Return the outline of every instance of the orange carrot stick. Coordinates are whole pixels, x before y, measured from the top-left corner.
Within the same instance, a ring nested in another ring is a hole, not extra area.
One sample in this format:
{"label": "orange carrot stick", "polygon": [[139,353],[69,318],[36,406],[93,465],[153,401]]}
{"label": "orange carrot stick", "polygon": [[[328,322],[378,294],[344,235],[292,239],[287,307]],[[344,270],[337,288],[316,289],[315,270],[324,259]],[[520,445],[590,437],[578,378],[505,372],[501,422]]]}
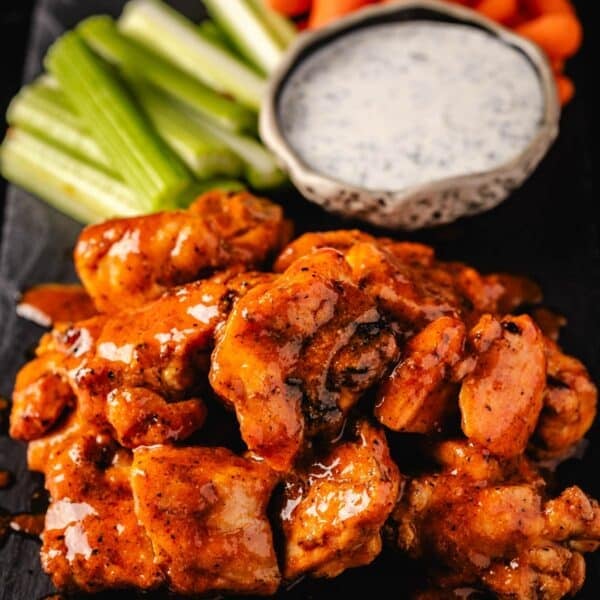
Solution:
{"label": "orange carrot stick", "polygon": [[515,17],[518,12],[518,0],[481,0],[475,5],[475,9],[479,12],[491,19],[501,23],[506,23]]}
{"label": "orange carrot stick", "polygon": [[338,18],[376,1],[377,0],[314,0],[309,20],[309,28],[312,29],[320,27]]}
{"label": "orange carrot stick", "polygon": [[533,17],[540,16],[544,14],[563,13],[574,13],[574,8],[572,4],[569,0],[522,0],[522,3],[529,14]]}
{"label": "orange carrot stick", "polygon": [[269,5],[275,10],[287,16],[296,16],[308,12],[312,4],[311,0],[268,0]]}
{"label": "orange carrot stick", "polygon": [[577,18],[574,14],[560,13],[554,13],[541,16],[522,24],[515,29],[517,33],[535,42],[552,58],[559,58],[572,56],[580,47],[583,33],[581,25]]}
{"label": "orange carrot stick", "polygon": [[555,79],[557,87],[558,95],[560,102],[563,106],[569,102],[573,97],[575,92],[575,88],[572,80],[564,75],[560,74],[556,74]]}

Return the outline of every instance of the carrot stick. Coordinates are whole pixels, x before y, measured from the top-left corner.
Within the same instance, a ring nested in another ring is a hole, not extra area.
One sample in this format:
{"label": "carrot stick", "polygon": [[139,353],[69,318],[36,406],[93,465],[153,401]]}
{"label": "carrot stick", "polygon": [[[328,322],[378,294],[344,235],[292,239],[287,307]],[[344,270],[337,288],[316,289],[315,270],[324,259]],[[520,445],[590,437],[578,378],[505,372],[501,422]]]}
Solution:
{"label": "carrot stick", "polygon": [[289,16],[296,16],[308,12],[311,6],[312,2],[311,0],[268,0],[268,4],[275,10],[280,13]]}
{"label": "carrot stick", "polygon": [[309,29],[318,28],[336,19],[364,6],[372,3],[377,0],[314,0],[309,20]]}
{"label": "carrot stick", "polygon": [[485,16],[500,23],[506,23],[516,16],[518,11],[518,0],[480,0],[475,6],[476,10]]}
{"label": "carrot stick", "polygon": [[565,13],[574,13],[574,8],[572,4],[569,0],[522,0],[522,3],[531,17],[537,17],[544,14]]}
{"label": "carrot stick", "polygon": [[547,53],[550,58],[559,58],[572,56],[580,47],[582,39],[582,27],[575,14],[559,13],[552,13],[535,18],[517,27],[514,31],[535,42]]}
{"label": "carrot stick", "polygon": [[572,80],[564,75],[560,74],[556,74],[555,79],[557,87],[558,95],[560,101],[563,106],[569,102],[573,97],[575,92],[575,88]]}

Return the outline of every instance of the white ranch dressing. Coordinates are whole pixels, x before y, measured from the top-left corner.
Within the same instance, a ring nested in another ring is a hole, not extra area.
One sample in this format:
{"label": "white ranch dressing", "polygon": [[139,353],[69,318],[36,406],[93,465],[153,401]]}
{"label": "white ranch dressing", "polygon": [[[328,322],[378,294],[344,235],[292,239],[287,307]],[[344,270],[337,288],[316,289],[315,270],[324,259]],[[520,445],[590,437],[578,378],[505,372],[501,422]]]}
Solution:
{"label": "white ranch dressing", "polygon": [[533,66],[522,53],[490,34],[471,26],[430,21],[411,21],[370,26],[342,36],[310,55],[298,66],[284,86],[278,108],[283,134],[305,163],[318,172],[349,184],[375,190],[395,190],[448,177],[491,170],[517,156],[534,137],[542,120],[544,102],[540,80]]}

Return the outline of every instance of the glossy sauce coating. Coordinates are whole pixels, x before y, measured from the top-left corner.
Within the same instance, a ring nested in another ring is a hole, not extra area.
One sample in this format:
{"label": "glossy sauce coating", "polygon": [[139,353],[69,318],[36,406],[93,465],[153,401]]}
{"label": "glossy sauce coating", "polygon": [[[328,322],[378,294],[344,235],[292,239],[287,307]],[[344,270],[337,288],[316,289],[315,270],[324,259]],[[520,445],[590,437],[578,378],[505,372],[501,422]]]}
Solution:
{"label": "glossy sauce coating", "polygon": [[384,433],[365,422],[356,424],[355,439],[336,444],[325,457],[317,459],[308,466],[294,473],[286,482],[282,508],[280,514],[285,541],[284,577],[292,580],[305,572],[324,577],[334,577],[348,568],[369,564],[381,551],[382,544],[380,531],[395,503],[402,478],[391,458]]}
{"label": "glossy sauce coating", "polygon": [[275,469],[285,471],[291,467],[308,438],[318,434],[334,438],[342,428],[344,417],[362,393],[380,378],[397,354],[396,342],[370,297],[352,283],[350,269],[341,253],[331,249],[322,249],[297,261],[273,283],[255,288],[237,304],[221,333],[212,358],[210,379],[213,389],[235,409],[240,425],[242,437],[250,449],[266,460]]}
{"label": "glossy sauce coating", "polygon": [[87,319],[95,315],[97,311],[90,297],[82,286],[77,285],[61,284],[45,284],[30,288],[24,293],[17,306],[17,314],[42,326],[49,327],[56,323],[65,322],[75,322]]}
{"label": "glossy sauce coating", "polygon": [[[246,270],[244,264],[194,275],[195,280],[177,286],[173,277],[162,280],[160,296],[150,299],[139,289],[92,283],[114,302],[133,297],[135,306],[73,322],[59,323],[42,337],[34,359],[17,376],[10,421],[11,435],[29,441],[28,466],[44,474],[51,501],[43,532],[42,563],[57,587],[67,592],[114,590],[169,590],[180,595],[270,594],[299,577],[335,577],[346,569],[369,564],[382,552],[382,536],[429,568],[435,594],[468,587],[490,590],[504,597],[528,598],[526,590],[546,590],[551,600],[576,591],[584,580],[583,552],[593,551],[600,540],[597,503],[575,487],[551,498],[531,458],[560,462],[580,445],[596,414],[597,391],[584,367],[542,334],[532,318],[517,312],[540,301],[540,288],[522,277],[481,273],[465,264],[440,261],[430,247],[350,230],[306,233],[284,249],[275,264],[276,273]],[[228,205],[230,196],[212,196],[207,207],[227,256],[263,255],[265,228],[247,219],[254,200],[244,195]],[[117,275],[130,267],[132,280],[156,282],[141,262],[114,263]],[[35,517],[3,515],[4,531],[36,525]],[[409,434],[424,462],[415,466],[400,452]],[[136,223],[159,237],[168,215]],[[430,570],[434,564],[444,568],[444,575]],[[187,253],[191,273],[196,260]]]}
{"label": "glossy sauce coating", "polygon": [[112,220],[83,229],[75,249],[75,262],[78,274],[99,310],[103,312],[116,312],[123,309],[139,307],[148,301],[156,298],[168,288],[196,280],[213,271],[236,265],[259,266],[289,239],[291,228],[280,207],[264,199],[254,197],[246,192],[235,193],[211,192],[199,197],[188,210],[154,214],[140,217]]}
{"label": "glossy sauce coating", "polygon": [[388,532],[393,543],[413,557],[435,558],[441,568],[432,574],[434,586],[445,589],[481,586],[501,598],[544,598],[557,599],[574,594],[582,587],[585,576],[585,563],[581,552],[592,551],[600,545],[600,506],[577,487],[569,487],[556,497],[550,497],[544,481],[530,462],[522,456],[507,460],[498,459],[474,444],[456,440],[449,440],[433,446],[431,456],[438,464],[438,468],[412,479],[392,515]]}

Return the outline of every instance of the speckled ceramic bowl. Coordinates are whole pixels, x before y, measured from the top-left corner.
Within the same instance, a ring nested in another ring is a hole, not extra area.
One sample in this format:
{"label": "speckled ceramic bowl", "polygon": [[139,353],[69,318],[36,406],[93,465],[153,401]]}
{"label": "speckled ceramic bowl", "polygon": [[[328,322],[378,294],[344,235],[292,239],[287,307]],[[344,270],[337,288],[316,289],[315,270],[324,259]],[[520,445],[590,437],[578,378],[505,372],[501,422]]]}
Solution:
{"label": "speckled ceramic bowl", "polygon": [[[260,130],[264,142],[278,157],[294,183],[303,195],[332,212],[389,228],[413,229],[447,223],[463,216],[472,215],[492,208],[500,203],[530,175],[545,154],[557,135],[560,112],[552,71],[543,53],[533,44],[471,10],[434,0],[409,0],[364,9],[325,28],[301,35],[272,77],[261,111]],[[525,149],[513,159],[491,170],[440,179],[398,190],[371,190],[351,185],[317,172],[302,161],[283,135],[278,116],[278,105],[283,88],[294,70],[305,58],[331,40],[352,30],[381,23],[416,19],[465,24],[487,31],[524,54],[529,60],[539,77],[544,98],[544,112],[537,134]]]}

